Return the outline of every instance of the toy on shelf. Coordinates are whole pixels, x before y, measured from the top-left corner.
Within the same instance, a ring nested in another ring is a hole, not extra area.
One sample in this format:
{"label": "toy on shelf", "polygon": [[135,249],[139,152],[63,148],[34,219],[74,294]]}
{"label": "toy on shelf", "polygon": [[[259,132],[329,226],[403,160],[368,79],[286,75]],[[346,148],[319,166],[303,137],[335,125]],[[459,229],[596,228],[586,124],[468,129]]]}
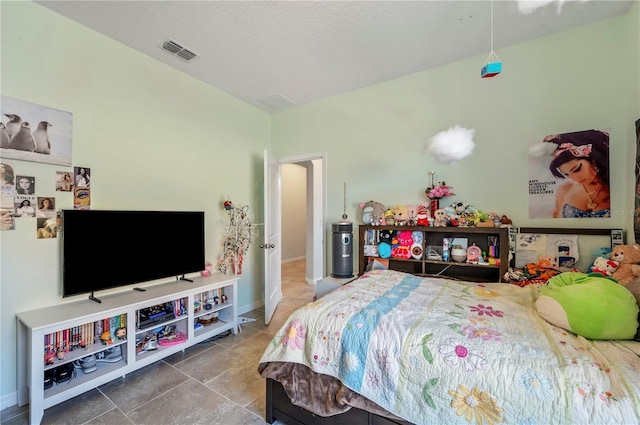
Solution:
{"label": "toy on shelf", "polygon": [[417,219],[417,226],[429,226],[433,220],[430,213],[428,204],[424,203],[417,204],[417,211],[416,215]]}
{"label": "toy on shelf", "polygon": [[360,207],[362,214],[362,222],[366,225],[378,225],[382,224],[384,217],[385,206],[380,203],[372,200],[370,201],[361,203]]}
{"label": "toy on shelf", "polygon": [[447,227],[447,223],[446,214],[444,209],[436,209],[434,213],[434,217],[433,226],[436,227]]}
{"label": "toy on shelf", "polygon": [[394,209],[394,223],[392,224],[399,226],[403,226],[407,224],[407,221],[409,217],[409,210],[407,206],[405,205],[397,205]]}
{"label": "toy on shelf", "polygon": [[394,223],[394,209],[389,208],[384,211],[384,218],[381,224],[384,225],[393,225]]}

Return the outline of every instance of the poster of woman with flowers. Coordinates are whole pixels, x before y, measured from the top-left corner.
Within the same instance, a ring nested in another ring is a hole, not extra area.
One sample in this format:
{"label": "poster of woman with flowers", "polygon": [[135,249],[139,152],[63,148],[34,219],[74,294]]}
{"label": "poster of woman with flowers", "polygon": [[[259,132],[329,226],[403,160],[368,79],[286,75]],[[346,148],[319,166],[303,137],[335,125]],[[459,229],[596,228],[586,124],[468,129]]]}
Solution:
{"label": "poster of woman with flowers", "polygon": [[609,134],[605,131],[593,129],[568,133],[548,135],[540,139],[531,140],[529,152],[529,218],[598,218],[611,217],[609,169]]}

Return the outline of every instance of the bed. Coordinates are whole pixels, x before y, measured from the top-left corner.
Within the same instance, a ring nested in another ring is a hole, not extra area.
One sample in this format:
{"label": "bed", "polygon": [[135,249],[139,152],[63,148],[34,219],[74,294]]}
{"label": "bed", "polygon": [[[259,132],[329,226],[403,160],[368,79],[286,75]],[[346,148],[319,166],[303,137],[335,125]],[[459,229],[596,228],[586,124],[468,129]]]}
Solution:
{"label": "bed", "polygon": [[267,422],[272,423],[277,419],[286,424],[493,424],[502,423],[547,424],[551,423],[576,424],[597,423],[640,424],[640,342],[628,340],[600,341],[588,340],[547,323],[536,313],[535,300],[539,285],[520,286],[501,283],[482,283],[416,276],[392,270],[372,270],[358,279],[295,311],[273,338],[261,358],[258,370],[267,382]]}

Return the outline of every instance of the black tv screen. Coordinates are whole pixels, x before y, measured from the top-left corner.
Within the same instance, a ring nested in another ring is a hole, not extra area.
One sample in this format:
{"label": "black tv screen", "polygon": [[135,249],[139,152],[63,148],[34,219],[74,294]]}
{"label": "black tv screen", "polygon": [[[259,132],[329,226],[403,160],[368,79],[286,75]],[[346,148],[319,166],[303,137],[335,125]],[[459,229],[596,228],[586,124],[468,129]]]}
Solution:
{"label": "black tv screen", "polygon": [[62,273],[63,297],[65,297],[154,280],[200,271],[205,268],[204,212],[157,211],[62,210]]}

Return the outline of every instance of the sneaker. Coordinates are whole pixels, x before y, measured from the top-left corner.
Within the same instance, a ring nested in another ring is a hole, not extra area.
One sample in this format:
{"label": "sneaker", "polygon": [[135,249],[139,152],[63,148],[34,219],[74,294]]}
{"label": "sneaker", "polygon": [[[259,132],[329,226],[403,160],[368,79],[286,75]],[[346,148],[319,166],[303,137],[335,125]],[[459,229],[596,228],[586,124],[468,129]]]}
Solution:
{"label": "sneaker", "polygon": [[87,374],[97,370],[96,358],[94,354],[84,357],[74,362],[74,366],[79,369],[82,369],[83,373]]}
{"label": "sneaker", "polygon": [[120,361],[122,358],[121,350],[121,346],[116,346],[98,353],[96,361],[99,362],[103,362],[114,363]]}
{"label": "sneaker", "polygon": [[75,377],[75,369],[73,364],[69,363],[63,365],[56,368],[55,369],[54,381],[59,384],[69,381]]}
{"label": "sneaker", "polygon": [[51,388],[53,385],[55,377],[55,370],[53,369],[49,369],[44,372],[44,388],[45,390]]}

